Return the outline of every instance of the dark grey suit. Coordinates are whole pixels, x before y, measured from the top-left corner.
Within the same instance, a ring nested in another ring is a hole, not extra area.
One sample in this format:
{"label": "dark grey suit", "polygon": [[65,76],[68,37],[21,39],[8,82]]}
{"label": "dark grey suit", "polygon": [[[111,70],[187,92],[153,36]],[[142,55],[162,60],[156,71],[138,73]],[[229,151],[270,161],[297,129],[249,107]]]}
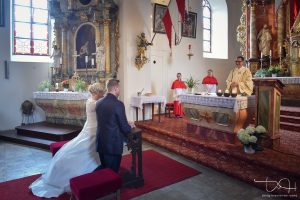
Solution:
{"label": "dark grey suit", "polygon": [[127,138],[128,133],[131,131],[131,127],[128,123],[125,112],[125,108],[123,103],[117,99],[117,97],[112,94],[108,93],[106,97],[97,102],[96,106],[97,124],[98,122],[97,132],[96,147],[100,157],[101,163],[101,168],[110,168],[117,172],[118,172],[123,151],[123,147],[124,137]]}

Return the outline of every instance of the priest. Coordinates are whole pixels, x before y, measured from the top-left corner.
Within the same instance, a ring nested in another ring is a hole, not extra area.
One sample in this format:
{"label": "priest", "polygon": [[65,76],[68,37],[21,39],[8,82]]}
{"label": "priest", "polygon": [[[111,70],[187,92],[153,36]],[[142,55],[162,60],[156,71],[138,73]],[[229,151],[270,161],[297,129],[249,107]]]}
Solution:
{"label": "priest", "polygon": [[174,104],[174,113],[175,117],[180,118],[183,116],[183,113],[180,101],[179,96],[180,95],[184,93],[185,93],[186,86],[184,82],[181,79],[181,73],[177,73],[177,79],[174,81],[173,81],[171,89],[173,90]]}
{"label": "priest", "polygon": [[207,72],[207,76],[203,78],[202,83],[204,87],[204,90],[208,93],[216,93],[218,83],[217,79],[213,76],[213,70],[211,69],[210,68]]}

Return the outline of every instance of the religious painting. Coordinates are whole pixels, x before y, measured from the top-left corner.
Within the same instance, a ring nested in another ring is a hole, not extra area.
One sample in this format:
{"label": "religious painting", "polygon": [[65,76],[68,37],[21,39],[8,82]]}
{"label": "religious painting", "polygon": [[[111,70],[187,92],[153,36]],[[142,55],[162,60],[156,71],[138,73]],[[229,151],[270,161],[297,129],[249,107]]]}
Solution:
{"label": "religious painting", "polygon": [[191,12],[190,12],[186,15],[186,19],[185,21],[182,25],[182,37],[196,38],[197,21],[197,13]]}
{"label": "religious painting", "polygon": [[81,26],[77,33],[76,40],[76,49],[77,53],[76,57],[77,63],[77,69],[90,69],[93,67],[92,64],[96,64],[92,62],[92,58],[95,62],[95,54],[96,50],[95,39],[95,29],[92,25],[88,24],[85,25]]}
{"label": "religious painting", "polygon": [[4,10],[4,0],[0,0],[0,27],[3,27],[5,23],[4,24],[5,19]]}
{"label": "religious painting", "polygon": [[154,8],[153,27],[153,32],[158,33],[164,33],[165,35],[166,31],[165,33],[165,28],[163,22],[163,18],[167,9],[167,6],[162,5],[158,4],[155,4]]}

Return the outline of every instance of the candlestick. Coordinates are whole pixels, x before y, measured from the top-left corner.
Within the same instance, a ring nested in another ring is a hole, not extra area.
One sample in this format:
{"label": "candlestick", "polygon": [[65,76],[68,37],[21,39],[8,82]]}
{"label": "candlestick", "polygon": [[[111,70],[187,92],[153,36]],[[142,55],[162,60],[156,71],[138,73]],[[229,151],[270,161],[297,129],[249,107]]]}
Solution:
{"label": "candlestick", "polygon": [[85,56],[85,63],[88,63],[88,56]]}

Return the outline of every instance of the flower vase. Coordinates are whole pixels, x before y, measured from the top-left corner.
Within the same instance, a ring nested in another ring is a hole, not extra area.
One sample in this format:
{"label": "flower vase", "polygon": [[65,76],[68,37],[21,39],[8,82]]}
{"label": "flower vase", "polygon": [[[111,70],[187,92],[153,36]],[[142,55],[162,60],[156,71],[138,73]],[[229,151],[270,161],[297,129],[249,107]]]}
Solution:
{"label": "flower vase", "polygon": [[261,136],[257,136],[257,140],[256,145],[254,149],[256,150],[254,151],[262,151],[264,149],[261,145],[262,141],[262,137]]}
{"label": "flower vase", "polygon": [[188,93],[193,94],[194,92],[194,88],[188,88]]}
{"label": "flower vase", "polygon": [[244,145],[244,152],[247,154],[254,154],[255,152],[255,151],[252,147],[252,145]]}
{"label": "flower vase", "polygon": [[64,92],[68,92],[68,88],[64,88]]}
{"label": "flower vase", "polygon": [[271,77],[277,77],[277,74],[275,73],[271,75],[273,76]]}

